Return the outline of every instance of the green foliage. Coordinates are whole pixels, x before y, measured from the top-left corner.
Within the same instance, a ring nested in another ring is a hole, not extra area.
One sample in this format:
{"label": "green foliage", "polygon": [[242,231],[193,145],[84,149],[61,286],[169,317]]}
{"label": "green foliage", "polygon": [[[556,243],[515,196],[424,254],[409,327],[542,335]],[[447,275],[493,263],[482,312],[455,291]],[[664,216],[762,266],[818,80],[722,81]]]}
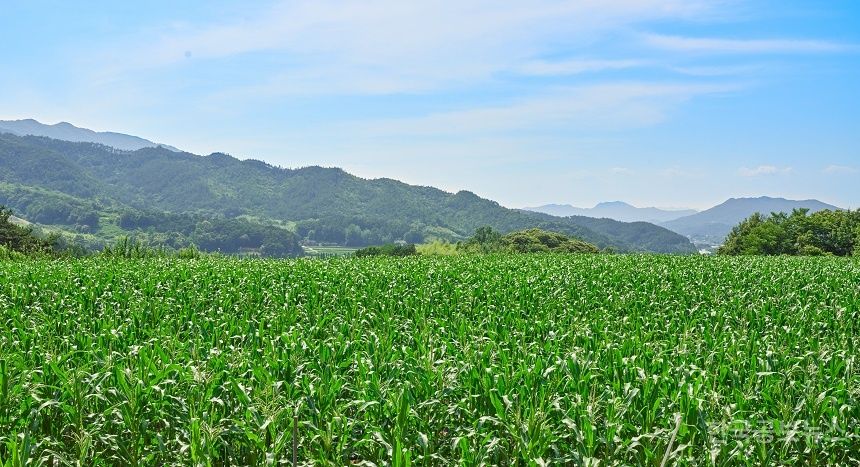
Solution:
{"label": "green foliage", "polygon": [[27,227],[16,225],[11,221],[12,211],[4,206],[0,206],[0,244],[5,250],[5,256],[13,257],[13,253],[19,253],[28,256],[39,256],[52,255],[56,253],[55,246],[57,240],[57,236],[49,236],[46,238],[42,238],[34,234],[32,227]]}
{"label": "green foliage", "polygon": [[[433,188],[412,186],[390,179],[365,180],[334,168],[310,167],[286,170],[253,160],[242,161],[221,153],[203,157],[156,148],[147,148],[131,152],[120,152],[104,146],[0,134],[0,166],[11,169],[0,174],[0,204],[6,191],[6,202],[35,222],[63,226],[78,233],[100,235],[115,222],[128,234],[147,233],[153,242],[166,242],[173,249],[192,243],[207,251],[206,241],[214,240],[212,250],[235,251],[236,238],[230,237],[219,243],[217,231],[202,240],[172,226],[177,216],[204,216],[214,219],[234,220],[243,215],[294,223],[299,239],[309,244],[332,243],[357,247],[403,241],[416,244],[430,240],[461,241],[477,228],[488,224],[500,232],[510,232],[535,227],[560,232],[604,247],[613,246],[623,251],[648,251],[664,253],[687,253],[696,251],[687,238],[648,223],[627,224],[605,219],[559,218],[542,214],[509,209],[465,191],[452,194]],[[286,256],[299,252],[286,242]],[[218,225],[233,231],[229,224]]]}
{"label": "green foliage", "polygon": [[119,225],[125,229],[140,229],[154,237],[151,242],[175,249],[186,248],[192,246],[208,252],[218,252],[232,254],[254,249],[264,257],[294,257],[302,255],[302,249],[295,234],[281,227],[262,224],[242,218],[227,218],[214,214],[180,214],[127,210],[122,213],[119,219]]}
{"label": "green foliage", "polygon": [[4,245],[0,244],[0,260],[20,260],[26,258],[25,254],[12,250]]}
{"label": "green foliage", "polygon": [[197,247],[193,245],[175,250],[168,249],[162,246],[154,247],[145,244],[134,238],[126,237],[122,237],[114,243],[106,246],[100,253],[100,257],[119,259],[134,259],[163,258],[174,257],[182,259],[197,259],[207,256],[212,256],[212,254],[201,252]]}
{"label": "green foliage", "polygon": [[441,241],[433,241],[433,242],[417,245],[416,244],[416,249],[419,254],[431,256],[439,255],[444,256],[449,256],[458,254],[457,245],[449,242]]}
{"label": "green foliage", "polygon": [[482,245],[491,245],[497,243],[501,240],[501,234],[489,226],[484,226],[476,229],[475,233],[470,241]]}
{"label": "green foliage", "polygon": [[755,213],[790,212],[798,208],[808,209],[812,212],[829,209],[836,211],[837,207],[815,200],[791,200],[763,196],[755,198],[732,198],[716,206],[698,213],[673,220],[660,224],[670,229],[705,244],[722,244],[734,226]]}
{"label": "green foliage", "polygon": [[457,248],[460,252],[470,253],[491,253],[502,249],[501,241],[502,235],[490,226],[482,226],[475,230],[474,235],[464,242],[458,243]]}
{"label": "green foliage", "polygon": [[407,244],[403,245],[399,244],[387,244],[380,246],[373,246],[360,249],[354,252],[355,257],[383,256],[402,257],[417,255],[418,253],[414,244]]}
{"label": "green foliage", "polygon": [[547,252],[570,253],[598,253],[599,249],[595,246],[577,239],[573,239],[561,234],[553,232],[549,232],[538,229],[531,229],[523,231],[510,233],[500,238],[500,242],[503,248],[516,252],[524,253]]}
{"label": "green foliage", "polygon": [[163,248],[153,248],[143,244],[136,239],[128,237],[122,237],[112,245],[106,246],[101,252],[101,256],[109,258],[139,259],[148,258],[165,257],[169,255],[168,251]]}
{"label": "green foliage", "polygon": [[811,214],[805,209],[796,209],[791,214],[775,213],[767,217],[757,213],[746,219],[733,229],[718,253],[728,255],[786,255],[817,256],[824,255],[849,256],[856,253],[860,243],[860,211],[839,211],[823,210]]}
{"label": "green foliage", "polygon": [[170,258],[0,262],[0,320],[7,328],[0,336],[0,465],[292,465],[293,451],[301,465],[446,465],[596,465],[764,465],[855,465],[860,446],[860,378],[856,350],[860,345],[860,292],[857,288],[858,262],[845,258],[729,257],[544,254],[274,261],[209,258],[193,261]]}
{"label": "green foliage", "polygon": [[459,250],[470,253],[483,253],[504,252],[527,253],[598,253],[599,249],[593,245],[567,236],[559,233],[546,231],[539,229],[530,229],[502,235],[489,227],[483,227],[478,229],[473,237],[458,246]]}
{"label": "green foliage", "polygon": [[192,245],[192,246],[181,248],[176,254],[177,257],[183,259],[198,259],[204,256],[204,255],[196,246]]}

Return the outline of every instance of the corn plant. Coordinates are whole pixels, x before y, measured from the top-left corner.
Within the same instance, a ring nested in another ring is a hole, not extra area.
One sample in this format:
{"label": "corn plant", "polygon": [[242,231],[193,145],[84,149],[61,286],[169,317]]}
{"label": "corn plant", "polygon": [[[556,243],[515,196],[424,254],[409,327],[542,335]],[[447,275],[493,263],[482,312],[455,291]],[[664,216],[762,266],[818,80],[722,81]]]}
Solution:
{"label": "corn plant", "polygon": [[860,261],[844,258],[757,258],[581,255],[463,256],[442,257],[301,259],[286,261],[215,258],[102,258],[0,262],[0,465],[265,465],[297,463],[301,465],[735,465],[858,464],[860,453]]}

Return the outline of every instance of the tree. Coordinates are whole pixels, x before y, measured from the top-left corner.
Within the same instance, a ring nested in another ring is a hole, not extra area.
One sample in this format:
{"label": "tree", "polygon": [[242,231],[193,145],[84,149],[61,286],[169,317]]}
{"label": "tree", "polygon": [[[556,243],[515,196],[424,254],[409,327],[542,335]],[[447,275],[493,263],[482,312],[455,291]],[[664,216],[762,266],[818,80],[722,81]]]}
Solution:
{"label": "tree", "polygon": [[531,229],[523,231],[514,232],[504,236],[499,241],[504,248],[517,252],[526,253],[548,252],[571,253],[596,253],[600,251],[596,246],[579,240],[570,238],[560,233],[546,231],[539,229]]}
{"label": "tree", "polygon": [[27,254],[52,254],[56,253],[55,246],[59,237],[54,235],[43,238],[36,236],[33,231],[32,227],[25,227],[17,225],[11,221],[12,211],[4,206],[0,206],[0,245],[4,246],[6,250]]}
{"label": "tree", "polygon": [[362,232],[360,227],[354,224],[350,224],[344,231],[345,243],[348,246],[357,246],[362,245]]}
{"label": "tree", "polygon": [[407,243],[417,244],[423,242],[424,237],[420,230],[412,228],[406,233],[403,238]]}
{"label": "tree", "polygon": [[491,226],[483,226],[476,229],[475,233],[471,240],[480,245],[486,245],[495,243],[500,240],[502,235],[498,232],[494,230]]}
{"label": "tree", "polygon": [[556,252],[561,253],[596,253],[600,251],[596,246],[560,233],[547,231],[536,228],[513,232],[503,236],[489,227],[485,227],[477,230],[474,237],[465,242],[458,245],[458,250],[471,253],[511,252],[524,253]]}
{"label": "tree", "polygon": [[827,255],[846,256],[856,253],[860,244],[860,211],[837,211],[823,210],[811,214],[805,209],[796,209],[791,214],[781,213],[774,213],[766,217],[758,213],[754,214],[737,225],[728,236],[724,245],[717,252],[726,255],[795,255],[810,256]]}

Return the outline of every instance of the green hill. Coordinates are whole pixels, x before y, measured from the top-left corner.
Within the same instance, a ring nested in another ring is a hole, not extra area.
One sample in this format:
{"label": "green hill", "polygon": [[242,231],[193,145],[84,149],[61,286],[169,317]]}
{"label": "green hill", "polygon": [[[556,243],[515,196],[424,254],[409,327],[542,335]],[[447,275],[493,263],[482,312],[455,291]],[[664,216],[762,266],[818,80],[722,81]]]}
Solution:
{"label": "green hill", "polygon": [[[362,179],[335,168],[311,167],[284,170],[256,160],[240,160],[222,153],[201,156],[154,147],[125,152],[98,144],[69,142],[41,137],[0,134],[0,201],[29,221],[78,233],[81,239],[96,242],[132,232],[156,242],[171,240],[177,245],[217,234],[208,223],[233,221],[245,223],[234,228],[265,227],[270,238],[272,229],[305,242],[363,246],[402,240],[415,243],[434,238],[455,241],[469,237],[479,226],[489,225],[503,233],[535,227],[561,232],[604,248],[609,246],[622,251],[644,251],[664,253],[687,253],[695,250],[686,238],[649,223],[624,223],[606,219],[564,218],[510,209],[466,191],[451,194],[431,187],[412,186],[392,179]],[[233,241],[229,249],[260,247],[257,241],[245,241],[241,248]]]}

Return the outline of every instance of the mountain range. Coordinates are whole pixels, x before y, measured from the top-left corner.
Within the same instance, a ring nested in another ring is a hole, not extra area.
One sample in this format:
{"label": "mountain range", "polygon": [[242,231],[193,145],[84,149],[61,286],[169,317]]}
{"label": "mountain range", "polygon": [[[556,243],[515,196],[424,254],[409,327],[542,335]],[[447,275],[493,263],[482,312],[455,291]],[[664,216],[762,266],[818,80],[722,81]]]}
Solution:
{"label": "mountain range", "polygon": [[814,199],[804,200],[793,200],[763,196],[754,198],[732,198],[712,208],[690,215],[662,223],[660,225],[690,238],[697,243],[720,244],[735,225],[757,212],[766,215],[776,212],[790,212],[795,209],[808,209],[811,213],[823,210],[837,210],[841,208]]}
{"label": "mountain range", "polygon": [[584,216],[598,218],[607,218],[625,222],[640,222],[661,223],[694,214],[698,211],[691,209],[683,209],[673,210],[650,207],[640,208],[621,201],[601,202],[591,208],[581,208],[566,204],[548,204],[536,207],[528,207],[523,209],[530,211],[539,212],[561,217],[574,216]]}
{"label": "mountain range", "polygon": [[641,221],[653,223],[690,238],[697,245],[720,245],[734,226],[755,213],[768,215],[775,212],[790,212],[795,209],[807,209],[811,212],[826,210],[836,210],[841,208],[814,199],[798,200],[761,196],[763,197],[732,198],[716,206],[700,212],[695,210],[673,210],[654,208],[639,208],[621,201],[599,203],[594,208],[579,208],[564,204],[549,204],[537,207],[523,208],[527,210],[563,217],[572,215],[611,219],[626,222]]}
{"label": "mountain range", "polygon": [[254,249],[268,243],[270,249],[295,252],[299,242],[360,246],[400,240],[412,242],[431,240],[459,241],[468,237],[478,227],[489,225],[503,232],[538,227],[571,235],[608,249],[662,253],[688,253],[696,250],[693,244],[720,244],[733,226],[754,213],[789,212],[797,207],[814,211],[840,208],[815,200],[789,200],[781,198],[733,198],[705,211],[641,208],[619,201],[600,203],[590,209],[555,203],[521,210],[510,209],[466,191],[450,193],[430,187],[414,186],[390,179],[362,179],[337,168],[311,167],[285,169],[254,160],[241,160],[219,152],[202,157],[135,136],[109,132],[97,132],[65,123],[45,125],[33,120],[0,121],[0,205],[8,205],[25,220],[66,234],[94,249],[124,234],[175,247],[193,243],[220,250]]}
{"label": "mountain range", "polygon": [[66,122],[62,122],[52,125],[44,124],[32,119],[10,120],[6,121],[0,120],[0,132],[6,132],[22,136],[26,135],[39,136],[74,142],[87,142],[100,144],[122,150],[132,151],[150,147],[162,147],[174,151],[180,151],[174,147],[167,145],[155,143],[146,139],[126,134],[111,132],[100,132],[78,127]]}
{"label": "mountain range", "polygon": [[204,249],[231,251],[260,248],[294,255],[298,242],[361,246],[401,240],[414,243],[434,239],[457,241],[467,238],[479,227],[487,225],[504,232],[536,227],[568,234],[602,247],[628,252],[687,253],[696,249],[686,237],[646,222],[629,223],[578,216],[561,218],[545,214],[507,208],[467,191],[450,193],[430,187],[414,186],[390,179],[362,179],[337,168],[311,167],[285,169],[254,160],[242,160],[220,153],[201,156],[153,145],[129,151],[107,146],[97,132],[95,142],[74,142],[44,137],[15,135],[7,132],[0,135],[0,203],[11,207],[21,218],[71,235],[75,241],[93,249],[122,235],[133,235],[144,240],[175,247],[193,243]]}

